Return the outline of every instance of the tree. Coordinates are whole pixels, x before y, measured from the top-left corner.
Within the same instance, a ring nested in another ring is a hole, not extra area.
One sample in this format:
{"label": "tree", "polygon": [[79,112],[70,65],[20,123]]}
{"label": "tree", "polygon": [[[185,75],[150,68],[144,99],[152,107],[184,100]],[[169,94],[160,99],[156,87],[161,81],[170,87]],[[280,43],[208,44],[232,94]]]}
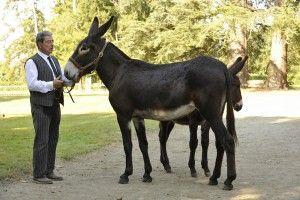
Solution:
{"label": "tree", "polygon": [[287,89],[288,85],[287,80],[287,42],[285,37],[283,33],[279,30],[274,33],[273,33],[271,49],[270,60],[268,66],[268,71],[267,69],[268,75],[267,81],[266,83],[268,88],[279,89]]}
{"label": "tree", "polygon": [[[2,82],[19,84],[21,83],[25,83],[25,77],[24,66],[25,62],[28,58],[34,54],[36,48],[35,41],[35,34],[37,27],[40,31],[45,25],[45,20],[42,12],[34,6],[34,12],[32,11],[33,7],[27,7],[20,10],[18,5],[23,2],[17,1],[13,1],[7,4],[7,9],[11,9],[15,11],[17,16],[20,16],[23,20],[21,24],[23,35],[12,42],[8,47],[5,52],[5,60],[3,66],[5,66],[5,78]],[[36,15],[36,20],[32,20],[32,15]],[[14,29],[17,27],[11,27]]]}
{"label": "tree", "polygon": [[[267,70],[268,75],[267,82],[266,80],[267,87],[277,89],[286,89],[288,85],[287,84],[287,44],[286,39],[284,33],[279,29],[281,28],[276,28],[278,29],[275,29],[272,37],[270,58]],[[274,5],[278,7],[282,6],[283,0],[276,0]]]}
{"label": "tree", "polygon": [[[253,13],[253,9],[251,4],[245,0],[240,0],[228,1],[224,0],[219,6],[218,13],[221,13],[223,18],[219,19],[219,20],[223,21],[224,26],[227,27],[228,32],[227,35],[228,49],[229,63],[233,63],[237,58],[241,56],[243,57],[248,54],[248,49],[247,44],[249,32],[253,31],[254,27],[253,25],[255,20],[255,13]],[[245,66],[239,74],[242,86],[246,87],[248,84],[248,80],[250,76],[247,64]]]}
{"label": "tree", "polygon": [[[79,41],[85,37],[94,16],[98,16],[101,24],[111,16],[115,16],[114,23],[105,36],[110,41],[117,45],[123,51],[131,57],[154,63],[166,63],[186,60],[201,55],[208,55],[219,59],[228,64],[238,56],[249,55],[248,65],[241,75],[242,83],[245,85],[249,75],[264,77],[278,77],[275,73],[271,76],[272,63],[266,68],[269,61],[270,52],[279,52],[271,50],[273,33],[278,32],[276,39],[283,37],[288,45],[286,52],[286,76],[287,84],[300,83],[300,64],[299,48],[300,37],[299,6],[295,0],[287,0],[280,6],[274,6],[274,0],[218,0],[214,1],[200,0],[183,1],[179,0],[164,0],[160,1],[154,0],[113,0],[93,1],[57,0],[54,9],[54,15],[48,22],[43,18],[43,14],[38,10],[41,0],[25,0],[31,3],[35,1],[37,6],[28,5],[25,10],[19,10],[20,19],[24,19],[20,26],[24,30],[24,34],[12,43],[6,51],[5,62],[0,65],[2,77],[11,77],[6,80],[16,76],[25,77],[22,73],[24,61],[35,51],[35,27],[35,23],[40,31],[47,29],[53,32],[55,43],[55,54],[63,65],[71,55]],[[10,7],[16,7],[21,0],[7,1]],[[33,17],[33,11],[33,7],[37,16],[36,24]],[[92,75],[93,81],[98,80],[97,75]],[[13,29],[8,33],[13,33]]]}
{"label": "tree", "polygon": [[287,78],[288,70],[288,65],[287,60],[288,50],[287,35],[294,27],[296,23],[295,21],[296,13],[296,9],[295,5],[298,5],[293,1],[281,0],[274,1],[273,13],[272,17],[274,18],[274,22],[272,26],[272,31],[273,29],[271,44],[270,57],[268,66],[267,70],[268,78],[267,76],[266,87],[274,89],[288,89],[288,82]]}

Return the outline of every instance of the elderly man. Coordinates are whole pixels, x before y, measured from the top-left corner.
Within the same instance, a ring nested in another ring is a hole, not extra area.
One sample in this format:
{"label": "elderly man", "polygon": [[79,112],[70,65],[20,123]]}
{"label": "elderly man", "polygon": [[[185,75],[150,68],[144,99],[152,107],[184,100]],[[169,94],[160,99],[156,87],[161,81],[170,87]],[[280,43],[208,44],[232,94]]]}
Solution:
{"label": "elderly man", "polygon": [[35,133],[35,136],[33,150],[33,178],[34,182],[44,184],[52,184],[52,181],[61,181],[63,178],[54,174],[56,150],[59,134],[59,127],[61,116],[60,106],[59,103],[63,104],[64,102],[62,89],[64,85],[71,86],[73,83],[64,77],[58,61],[52,54],[54,41],[51,32],[44,31],[37,34],[36,39],[36,44],[38,49],[37,53],[27,60],[25,65],[26,79],[30,95],[31,111]]}

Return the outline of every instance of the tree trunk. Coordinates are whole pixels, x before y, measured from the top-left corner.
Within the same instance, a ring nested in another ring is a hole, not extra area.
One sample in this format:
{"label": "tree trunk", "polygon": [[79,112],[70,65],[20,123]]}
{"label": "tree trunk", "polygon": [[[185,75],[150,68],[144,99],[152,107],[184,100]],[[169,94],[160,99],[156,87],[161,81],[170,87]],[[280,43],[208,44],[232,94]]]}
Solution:
{"label": "tree trunk", "polygon": [[[240,56],[244,57],[247,53],[247,42],[246,31],[244,30],[243,29],[240,24],[237,24],[235,27],[235,32],[232,36],[231,42],[229,48],[230,48],[231,58],[231,63],[232,63]],[[249,78],[249,71],[246,63],[244,67],[238,76],[239,76],[242,86],[242,87],[246,87],[248,86],[247,82]]]}
{"label": "tree trunk", "polygon": [[34,26],[35,34],[36,36],[39,31],[38,30],[38,23],[36,11],[37,7],[36,9],[36,1],[34,0],[32,1],[32,5],[33,16]]}
{"label": "tree trunk", "polygon": [[266,86],[269,88],[274,89],[287,89],[288,85],[287,80],[287,44],[285,36],[279,31],[278,31],[273,34],[271,49],[270,61],[269,61],[267,73],[268,73],[268,77],[266,82]]}
{"label": "tree trunk", "polygon": [[72,12],[75,13],[76,13],[77,9],[77,4],[76,0],[73,0],[72,3]]}

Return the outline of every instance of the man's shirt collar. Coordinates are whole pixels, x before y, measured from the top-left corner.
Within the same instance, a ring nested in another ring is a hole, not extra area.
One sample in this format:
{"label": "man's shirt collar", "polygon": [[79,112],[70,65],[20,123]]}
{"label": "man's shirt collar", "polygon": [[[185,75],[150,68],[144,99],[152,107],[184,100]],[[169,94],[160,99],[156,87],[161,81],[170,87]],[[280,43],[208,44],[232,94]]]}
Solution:
{"label": "man's shirt collar", "polygon": [[45,54],[39,50],[38,49],[38,53],[44,60],[48,60],[47,59],[50,55],[49,56]]}

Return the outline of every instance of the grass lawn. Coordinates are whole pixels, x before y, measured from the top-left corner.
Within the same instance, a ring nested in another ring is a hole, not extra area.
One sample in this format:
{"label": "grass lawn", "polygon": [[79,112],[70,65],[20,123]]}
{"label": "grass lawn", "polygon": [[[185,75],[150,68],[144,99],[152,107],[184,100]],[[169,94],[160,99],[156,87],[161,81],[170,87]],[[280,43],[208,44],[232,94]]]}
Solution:
{"label": "grass lawn", "polygon": [[[78,155],[87,153],[100,148],[108,144],[117,140],[121,140],[121,136],[115,114],[111,113],[98,113],[94,114],[68,115],[62,116],[62,120],[60,128],[60,138],[58,143],[57,156],[60,159],[68,160],[73,158]],[[0,125],[1,129],[0,136],[0,179],[11,178],[19,178],[32,171],[32,151],[34,134],[31,116],[26,116],[24,117],[0,118]],[[145,122],[147,130],[154,130],[158,128],[158,123],[154,121],[149,120]]]}
{"label": "grass lawn", "polygon": [[30,98],[27,96],[0,96],[0,102],[4,102],[9,101],[21,99]]}

